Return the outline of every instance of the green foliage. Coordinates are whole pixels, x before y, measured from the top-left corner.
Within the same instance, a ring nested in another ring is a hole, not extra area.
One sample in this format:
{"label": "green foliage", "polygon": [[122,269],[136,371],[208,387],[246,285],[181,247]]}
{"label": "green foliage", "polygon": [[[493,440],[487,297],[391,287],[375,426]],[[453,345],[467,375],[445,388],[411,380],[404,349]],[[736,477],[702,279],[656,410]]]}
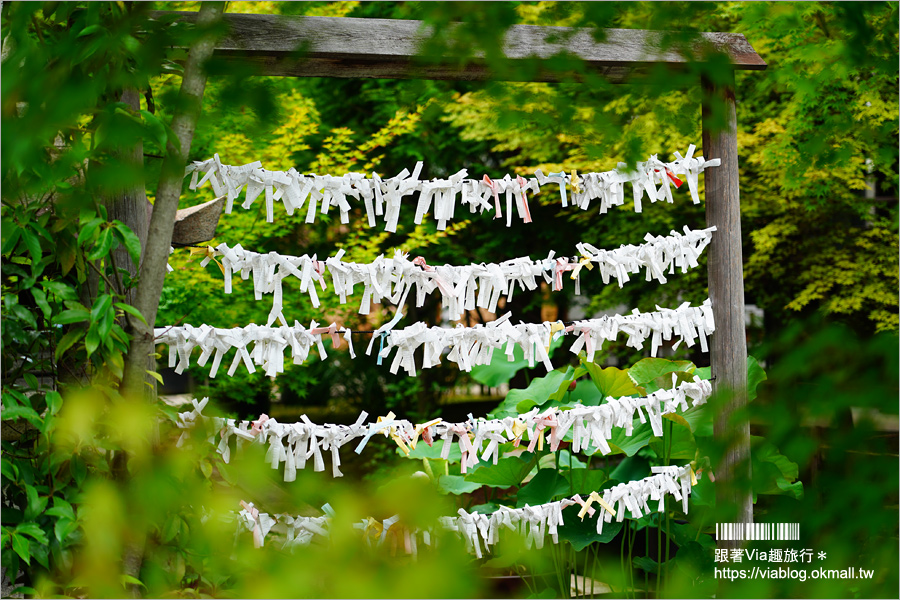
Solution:
{"label": "green foliage", "polygon": [[[476,573],[452,540],[412,565],[364,547],[350,528],[350,520],[389,516],[397,490],[376,480],[343,487],[309,472],[287,490],[254,466],[255,455],[226,465],[201,438],[175,451],[171,409],[133,403],[116,392],[129,342],[128,321],[143,318],[128,304],[141,244],[113,202],[143,181],[151,196],[167,145],[181,68],[167,48],[191,42],[192,29],[146,18],[149,3],[3,3],[4,75],[2,82],[2,406],[2,565],[11,573],[26,572],[26,594],[119,597],[137,587],[148,596],[473,596],[480,593]],[[863,330],[897,330],[897,207],[897,185],[897,3],[521,3],[236,3],[228,10],[426,19],[438,32],[426,49],[469,57],[480,51],[496,73],[510,73],[500,52],[503,29],[513,23],[666,29],[668,43],[682,46],[696,30],[741,30],[770,65],[767,71],[738,74],[737,93],[747,297],[765,310],[770,339],[799,313],[821,312]],[[425,176],[442,176],[466,165],[472,174],[559,170],[600,170],[656,152],[662,158],[699,140],[699,76],[720,77],[729,68],[714,56],[707,67],[689,65],[682,74],[649,72],[650,88],[606,85],[588,72],[579,84],[499,84],[263,78],[215,62],[190,159],[205,159],[217,151],[231,165],[259,159],[270,169],[397,172],[425,159]],[[886,573],[860,596],[896,589],[896,527],[885,527],[896,507],[896,453],[875,430],[880,410],[896,415],[896,337],[859,338],[815,322],[807,333],[788,330],[769,355],[770,383],[755,359],[748,366],[754,438],[752,485],[758,514],[773,522],[802,520],[813,544]],[[591,518],[566,520],[559,547],[498,558],[540,574],[579,560],[585,569],[618,540],[611,559],[628,567],[601,570],[603,580],[626,594],[637,589],[632,565],[654,575],[658,594],[710,595],[711,526],[727,507],[715,506],[716,486],[706,475],[724,450],[713,442],[711,409],[703,407],[667,417],[663,438],[636,421],[632,437],[617,430],[609,457],[505,449],[497,466],[482,462],[463,476],[457,446],[443,462],[440,442],[412,450],[438,491],[403,487],[404,515],[414,522],[452,513],[454,501],[488,510],[592,491],[648,475],[650,465],[693,461],[705,474],[694,489],[688,523],[675,505],[659,515],[607,525],[599,537]],[[354,214],[349,228],[326,218],[310,228],[285,219],[265,224],[258,206],[224,217],[216,239],[265,252],[332,254],[342,246],[350,260],[365,261],[394,248],[428,254],[429,264],[494,261],[567,249],[578,238],[606,247],[703,221],[702,209],[683,201],[609,218],[559,209],[551,190],[533,204],[536,226],[526,239],[483,218],[457,222],[441,234],[404,216],[396,235],[369,231]],[[513,390],[493,414],[507,417],[538,407],[602,404],[609,395],[651,393],[690,373],[710,375],[688,361],[641,360],[621,345],[610,344],[607,353],[635,366],[625,370],[591,363],[560,369]],[[339,351],[325,365],[293,370],[276,382],[283,397],[324,404],[333,398],[426,416],[457,376],[438,369],[411,382],[389,377],[363,356],[353,364]],[[268,304],[252,300],[249,282],[236,282],[232,297],[221,296],[220,270],[199,268],[187,249],[173,254],[158,320],[231,326],[267,320]],[[226,514],[249,498],[274,511],[331,502],[343,517],[332,544],[292,555],[271,546],[259,551],[198,507]],[[635,281],[622,291],[584,277],[587,312],[624,303],[643,308],[706,297],[702,267],[659,286]],[[241,375],[212,381],[209,390],[227,413],[259,413],[270,397],[270,380]],[[288,320],[321,317],[366,329],[391,317],[383,308],[364,321],[326,292],[316,312],[303,301],[285,307]],[[767,597],[834,594],[834,589],[765,582],[739,590]],[[473,377],[490,385],[512,381],[523,365],[516,361],[484,367]],[[581,69],[569,56],[522,64],[519,79],[539,68]],[[523,293],[510,309],[532,321],[546,299]],[[569,584],[532,578],[531,594],[567,595]],[[138,577],[122,572],[122,558],[137,545],[145,552]],[[632,560],[631,550],[653,528],[659,539]],[[125,151],[141,141],[147,166],[129,160]],[[437,305],[427,305],[407,319],[435,321]],[[210,199],[203,190],[182,195],[183,208]],[[551,300],[564,318],[574,301],[558,293]],[[124,89],[145,96],[138,110],[123,102]],[[836,424],[830,429],[800,429],[801,419]],[[450,36],[449,21],[471,25],[462,38]],[[288,282],[284,297],[300,297]]]}
{"label": "green foliage", "polygon": [[[767,324],[784,324],[796,310],[817,309],[854,325],[875,330],[897,330],[897,201],[897,6],[891,3],[837,4],[817,3],[789,4],[744,3],[666,6],[635,4],[596,11],[588,4],[570,4],[561,16],[556,2],[519,6],[519,22],[534,24],[558,23],[677,30],[676,45],[693,31],[741,31],[768,64],[768,70],[738,73],[738,142],[741,149],[742,219],[750,237],[745,248],[747,296],[767,312]],[[699,140],[698,73],[691,71],[686,80],[668,73],[651,73],[652,89],[624,86],[527,83],[501,84],[458,93],[445,109],[445,119],[466,142],[487,142],[505,166],[519,171],[600,170],[614,167],[617,160],[642,160],[651,152],[663,157]],[[576,213],[550,215],[560,224],[555,249],[575,232],[611,244],[636,242],[648,230],[655,233],[703,222],[702,213],[679,205],[649,207],[639,217],[619,211],[611,228],[607,220]],[[623,290],[632,306],[643,306],[682,296],[700,299],[704,279],[691,272],[664,287],[636,286]],[[588,287],[596,310],[623,301],[620,291]],[[867,200],[863,192],[868,188],[883,201]]]}
{"label": "green foliage", "polygon": [[[490,387],[495,387],[509,382],[516,373],[528,367],[528,362],[524,357],[524,352],[517,344],[513,350],[513,360],[509,360],[506,354],[506,346],[502,347],[502,352],[494,352],[490,364],[473,366],[471,375],[474,380]],[[552,358],[554,351],[562,345],[562,337],[552,340],[547,354]]]}
{"label": "green foliage", "polygon": [[[701,473],[716,471],[717,454],[705,454],[714,445],[712,419],[713,413],[708,404],[664,416],[663,437],[654,436],[650,425],[635,418],[630,437],[623,428],[614,428],[609,444],[611,452],[603,457],[597,449],[587,448],[582,457],[573,457],[568,446],[573,434],[569,432],[556,452],[537,446],[533,453],[509,443],[501,445],[497,465],[481,461],[467,474],[459,473],[461,456],[455,443],[447,461],[439,460],[445,441],[436,442],[432,448],[419,444],[408,457],[425,461],[425,472],[441,492],[462,498],[491,498],[491,504],[469,509],[492,513],[498,503],[518,507],[541,504],[578,494],[582,495],[649,476],[651,465],[691,464],[700,478],[691,499],[691,513],[683,514],[680,503],[666,502],[664,512],[635,519],[627,512],[624,521],[604,525],[601,535],[596,532],[596,515],[581,520],[569,513],[559,531],[559,538],[587,560],[616,539],[631,547],[640,530],[652,527],[678,551],[672,564],[699,593],[709,593],[711,570],[707,568],[714,545],[716,488],[720,485]],[[603,403],[607,399],[648,394],[647,389],[669,388],[697,375],[708,379],[708,369],[697,369],[692,362],[646,357],[627,370],[587,362],[582,353],[580,367],[553,371],[545,376],[532,379],[527,389],[513,389],[491,414],[495,418],[518,415],[536,408],[541,411],[551,407],[570,408],[585,396],[578,388],[594,389],[591,405]],[[754,436],[752,445],[753,495],[755,503],[763,496],[785,496],[802,500],[804,488],[799,479],[798,465],[762,437]],[[667,567],[663,567],[662,549],[655,559],[649,555],[627,559],[628,564],[653,574],[658,588],[672,583],[673,572]],[[748,357],[749,398],[755,400],[759,384],[767,378],[755,357]],[[501,370],[490,366],[483,372],[490,377]],[[687,518],[689,525],[677,524],[672,520]],[[630,570],[622,576],[634,577]]]}
{"label": "green foliage", "polygon": [[[133,186],[141,171],[121,153],[121,146],[146,137],[164,146],[169,132],[151,113],[133,111],[119,100],[124,89],[145,87],[149,77],[169,67],[160,49],[174,40],[167,24],[147,21],[142,7],[132,11],[120,3],[3,5],[4,71],[2,86],[2,295],[3,433],[2,483],[4,502],[2,525],[2,566],[13,577],[23,568],[32,586],[40,579],[71,571],[84,542],[83,497],[89,477],[109,478],[122,469],[122,457],[146,441],[146,432],[134,422],[144,417],[142,405],[126,415],[115,391],[129,343],[126,319],[141,319],[125,296],[136,285],[129,269],[140,262],[141,244],[134,232],[114,215],[114,198]],[[97,403],[108,405],[108,411],[93,410],[93,416],[103,421],[103,433],[87,436],[91,421],[73,423],[71,415]],[[92,378],[91,400],[64,391]],[[152,36],[160,45],[142,43]]]}

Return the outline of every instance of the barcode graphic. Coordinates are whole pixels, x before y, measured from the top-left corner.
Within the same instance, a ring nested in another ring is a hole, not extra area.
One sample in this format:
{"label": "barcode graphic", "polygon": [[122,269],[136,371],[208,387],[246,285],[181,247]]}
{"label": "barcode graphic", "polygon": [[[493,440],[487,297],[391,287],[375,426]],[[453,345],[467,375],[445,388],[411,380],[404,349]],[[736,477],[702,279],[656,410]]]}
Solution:
{"label": "barcode graphic", "polygon": [[799,523],[716,523],[716,540],[764,541],[799,540],[800,528]]}

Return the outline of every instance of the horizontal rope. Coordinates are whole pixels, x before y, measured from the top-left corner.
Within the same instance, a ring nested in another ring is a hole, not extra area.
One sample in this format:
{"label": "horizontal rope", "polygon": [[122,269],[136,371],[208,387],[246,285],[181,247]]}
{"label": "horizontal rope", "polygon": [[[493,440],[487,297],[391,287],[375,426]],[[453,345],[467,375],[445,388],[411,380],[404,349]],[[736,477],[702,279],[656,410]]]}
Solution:
{"label": "horizontal rope", "polygon": [[529,451],[542,450],[545,436],[551,451],[556,451],[560,443],[570,434],[572,452],[609,454],[614,429],[622,429],[628,438],[632,435],[635,418],[650,425],[654,436],[663,437],[663,416],[705,404],[712,392],[712,385],[697,376],[670,389],[661,389],[643,397],[607,397],[603,405],[587,406],[579,404],[563,408],[551,408],[541,411],[536,407],[524,414],[492,419],[471,417],[463,423],[448,422],[439,418],[416,424],[404,419],[397,419],[393,413],[367,423],[368,413],[363,411],[353,425],[333,424],[315,424],[304,415],[298,423],[281,423],[264,415],[252,422],[202,415],[208,399],[193,400],[193,410],[179,414],[178,427],[185,430],[178,442],[179,448],[187,438],[189,430],[200,428],[226,463],[230,462],[232,441],[240,451],[245,445],[267,445],[266,462],[274,469],[284,468],[284,482],[295,481],[296,473],[312,461],[314,471],[325,471],[324,455],[330,451],[332,458],[332,476],[342,477],[340,451],[345,444],[361,439],[355,450],[359,455],[373,435],[380,434],[393,440],[407,456],[421,441],[431,447],[435,441],[443,440],[441,457],[447,460],[455,438],[461,455],[461,467],[463,475],[481,460],[497,464],[501,452],[500,445],[511,442],[516,446],[527,439]]}
{"label": "horizontal rope", "polygon": [[[688,500],[699,476],[690,465],[651,467],[651,476],[590,493],[584,499],[579,493],[556,501],[519,508],[500,506],[492,513],[470,512],[460,508],[456,516],[439,517],[437,526],[424,529],[406,527],[397,514],[380,522],[370,517],[352,526],[362,532],[367,542],[378,548],[386,544],[405,549],[406,553],[415,556],[420,538],[425,546],[432,546],[436,541],[436,528],[457,534],[464,540],[468,552],[480,558],[498,543],[501,530],[508,529],[524,536],[526,549],[542,549],[548,534],[554,544],[558,543],[559,528],[565,525],[563,510],[571,506],[580,506],[577,514],[570,514],[569,518],[592,516],[599,510],[596,527],[597,535],[602,534],[604,524],[623,521],[628,513],[636,520],[654,511],[649,501],[657,501],[656,512],[663,512],[667,495],[681,502],[685,514],[689,511]],[[278,534],[284,536],[283,549],[309,545],[316,536],[329,538],[331,522],[335,514],[329,505],[322,506],[325,514],[314,517],[262,513],[251,503],[241,502],[242,509],[237,516],[239,527],[252,533],[255,547],[263,547],[267,536],[279,525]]]}
{"label": "horizontal rope", "polygon": [[383,179],[373,172],[371,178],[359,173],[348,173],[342,176],[302,174],[292,168],[286,172],[263,169],[259,161],[240,166],[224,165],[217,154],[205,161],[196,161],[186,167],[185,176],[191,175],[190,189],[195,190],[209,182],[217,196],[226,198],[225,212],[231,214],[234,202],[246,186],[245,200],[240,206],[249,209],[260,195],[264,197],[267,222],[274,222],[274,202],[282,201],[288,216],[307,207],[305,223],[313,223],[317,212],[326,216],[331,208],[339,210],[341,223],[349,223],[350,200],[363,204],[370,228],[376,226],[376,216],[385,221],[385,231],[395,233],[404,196],[418,193],[414,223],[421,224],[426,213],[432,212],[440,231],[455,217],[457,200],[472,213],[494,210],[495,219],[503,217],[500,195],[505,195],[506,227],[512,226],[513,206],[524,223],[531,223],[527,192],[538,193],[542,185],[558,184],[562,207],[568,206],[567,185],[571,190],[572,204],[586,211],[594,200],[600,200],[599,214],[625,203],[625,183],[632,183],[632,198],[635,212],[641,212],[644,193],[652,203],[663,200],[673,203],[671,186],[680,187],[682,182],[677,175],[685,175],[693,202],[699,203],[699,174],[706,168],[720,165],[720,159],[705,160],[702,156],[694,157],[695,146],[691,144],[684,156],[675,151],[676,160],[665,164],[653,154],[648,161],[637,163],[634,170],[627,170],[626,163],[619,163],[616,170],[582,174],[551,173],[546,176],[538,169],[532,178],[506,176],[501,179],[492,179],[486,175],[478,179],[470,179],[465,168],[445,179],[419,180],[424,163],[418,162],[411,174],[407,168],[395,177]]}
{"label": "horizontal rope", "polygon": [[496,263],[431,266],[421,256],[411,260],[399,250],[390,257],[381,256],[368,263],[345,262],[343,248],[335,256],[319,261],[316,255],[291,256],[272,252],[264,254],[223,243],[214,248],[206,246],[201,267],[221,257],[225,293],[232,293],[233,273],[252,280],[255,297],[260,300],[264,294],[273,294],[273,307],[266,325],[271,325],[282,311],[282,281],[290,276],[299,280],[301,293],[307,293],[313,306],[320,307],[316,283],[326,291],[325,275],[330,273],[333,291],[344,305],[360,283],[364,287],[358,313],[368,315],[372,304],[386,299],[398,306],[404,306],[412,289],[416,291],[416,306],[423,306],[427,295],[438,290],[451,320],[461,319],[464,312],[481,308],[495,314],[501,296],[510,302],[517,287],[523,291],[536,289],[541,279],[551,285],[552,291],[561,291],[566,274],[575,281],[575,294],[580,294],[581,273],[595,268],[605,285],[615,278],[621,288],[634,275],[646,270],[646,281],[667,282],[665,274],[697,267],[699,257],[711,241],[715,227],[693,231],[685,225],[683,234],[673,231],[667,236],[645,235],[645,244],[624,246],[604,251],[584,242],[575,245],[581,256],[555,258],[555,251],[540,261],[522,257]]}
{"label": "horizontal rope", "polygon": [[[420,322],[399,330],[394,328],[403,316],[399,309],[390,322],[373,331],[366,353],[371,354],[375,340],[379,338],[378,365],[396,348],[396,353],[390,367],[392,374],[402,367],[412,376],[416,373],[414,353],[421,346],[424,350],[422,369],[439,365],[442,356],[458,365],[461,370],[470,371],[473,366],[489,364],[495,349],[504,347],[510,362],[517,345],[532,368],[539,360],[548,371],[554,370],[547,351],[555,335],[572,334],[578,336],[570,350],[576,354],[584,349],[589,362],[605,341],[614,341],[620,332],[628,335],[627,345],[641,351],[647,338],[651,339],[651,356],[655,356],[662,342],[678,338],[674,349],[683,341],[690,347],[699,339],[702,352],[708,351],[707,336],[716,329],[709,299],[695,308],[687,301],[676,309],[658,308],[656,312],[642,313],[636,309],[629,314],[574,321],[567,326],[558,321],[535,324],[521,323],[514,325],[510,322],[511,312],[485,325],[452,328],[430,327]],[[284,372],[284,351],[290,348],[294,364],[301,364],[306,360],[313,345],[317,346],[321,360],[327,358],[322,335],[329,334],[336,349],[342,338],[347,341],[351,357],[356,358],[351,338],[353,331],[333,324],[322,328],[313,320],[308,330],[296,321],[290,326],[279,316],[281,327],[251,325],[228,329],[189,325],[155,328],[156,343],[169,344],[169,365],[179,373],[189,366],[191,351],[198,346],[202,351],[197,364],[203,366],[213,356],[210,377],[215,377],[224,354],[232,348],[238,349],[227,373],[231,376],[242,361],[250,373],[255,372],[255,365],[262,367],[268,377]],[[446,347],[451,350],[444,356]]]}

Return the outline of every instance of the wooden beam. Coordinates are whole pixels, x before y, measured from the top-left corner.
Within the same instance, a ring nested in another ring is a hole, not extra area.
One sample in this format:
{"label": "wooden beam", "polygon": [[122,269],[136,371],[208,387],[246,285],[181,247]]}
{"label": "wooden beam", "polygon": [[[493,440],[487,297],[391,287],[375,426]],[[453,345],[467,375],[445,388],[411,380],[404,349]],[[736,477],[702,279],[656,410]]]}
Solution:
{"label": "wooden beam", "polygon": [[[703,127],[702,138],[704,156],[720,158],[720,167],[704,171],[707,226],[717,226],[708,251],[708,283],[716,327],[710,343],[712,375],[714,379],[714,391],[719,402],[713,404],[717,409],[714,425],[714,436],[717,444],[723,451],[722,459],[716,469],[717,506],[723,511],[725,522],[753,523],[750,458],[750,426],[746,415],[735,419],[735,413],[741,411],[747,404],[747,353],[745,327],[745,316],[737,136],[734,73],[724,85],[702,83],[710,103],[704,103],[702,114]],[[742,542],[719,541],[719,547],[740,547]],[[724,128],[721,119],[724,114]]]}
{"label": "wooden beam", "polygon": [[176,246],[185,246],[197,244],[211,240],[214,236],[225,202],[225,196],[185,209],[180,209],[176,211],[172,240],[172,244]]}
{"label": "wooden beam", "polygon": [[[475,58],[463,64],[459,57],[450,56],[424,60],[419,51],[430,30],[420,21],[403,20],[240,14],[225,14],[229,32],[217,45],[215,55],[229,64],[252,68],[257,75],[356,78],[416,78],[450,80],[485,80],[498,78],[481,59]],[[620,83],[643,73],[652,65],[663,64],[678,68],[687,66],[689,59],[672,50],[660,50],[664,32],[640,30],[606,29],[604,43],[595,42],[589,30],[547,26],[514,25],[506,32],[505,53],[515,67],[500,75],[503,79],[552,82],[561,80],[561,74],[541,67],[540,61],[564,51],[582,59],[588,69],[615,83]],[[708,45],[729,55],[735,69],[765,70],[766,64],[741,33],[702,33],[693,48],[703,57],[703,46]],[[194,22],[197,14],[187,12],[153,11],[153,18]]]}

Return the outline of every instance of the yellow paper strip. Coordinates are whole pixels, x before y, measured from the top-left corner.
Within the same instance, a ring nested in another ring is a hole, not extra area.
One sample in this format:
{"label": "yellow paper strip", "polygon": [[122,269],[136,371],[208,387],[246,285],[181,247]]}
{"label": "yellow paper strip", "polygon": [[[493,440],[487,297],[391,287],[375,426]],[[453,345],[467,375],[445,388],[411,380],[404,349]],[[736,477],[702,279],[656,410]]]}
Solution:
{"label": "yellow paper strip", "polygon": [[595,500],[606,510],[613,516],[616,516],[616,511],[607,503],[605,501],[597,492],[592,492],[590,497]]}

